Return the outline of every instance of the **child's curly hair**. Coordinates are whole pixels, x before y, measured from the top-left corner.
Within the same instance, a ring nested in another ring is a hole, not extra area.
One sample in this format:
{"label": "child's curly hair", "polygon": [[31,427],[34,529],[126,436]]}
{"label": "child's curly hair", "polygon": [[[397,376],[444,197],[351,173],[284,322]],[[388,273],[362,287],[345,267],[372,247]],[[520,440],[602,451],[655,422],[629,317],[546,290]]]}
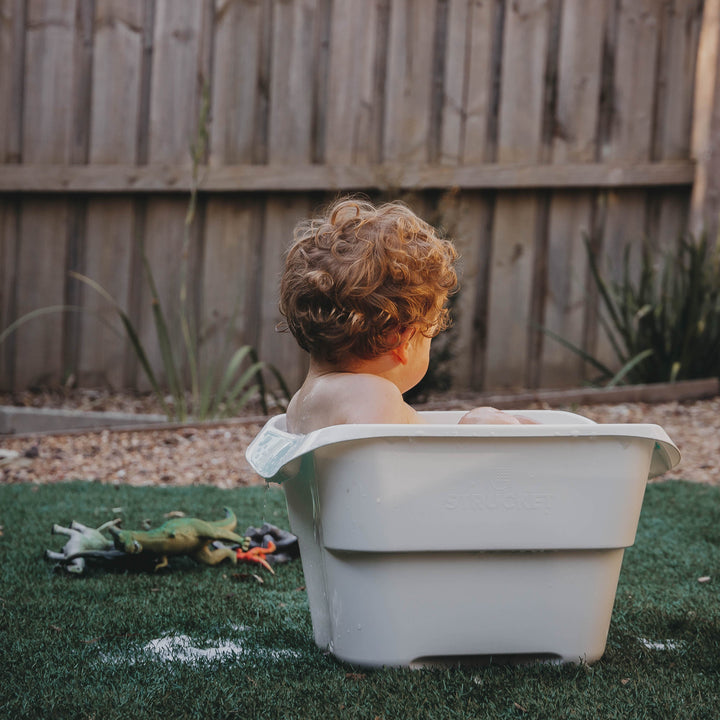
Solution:
{"label": "child's curly hair", "polygon": [[458,255],[450,242],[439,237],[434,229],[401,203],[395,202],[376,207],[362,199],[342,199],[331,205],[323,217],[303,221],[295,228],[294,241],[287,254],[280,290],[280,311],[300,346],[318,360],[334,363],[350,357],[370,360],[399,345],[400,334],[409,327],[415,329],[431,338],[450,325],[448,311],[444,306],[448,295],[456,288],[457,278],[453,265]]}

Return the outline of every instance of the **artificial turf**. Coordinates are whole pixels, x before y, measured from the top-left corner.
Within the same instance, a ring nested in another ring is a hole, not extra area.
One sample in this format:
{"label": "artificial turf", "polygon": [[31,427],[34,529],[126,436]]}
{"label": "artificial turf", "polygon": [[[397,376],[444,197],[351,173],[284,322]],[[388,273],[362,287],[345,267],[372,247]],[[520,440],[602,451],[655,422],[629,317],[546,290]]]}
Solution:
{"label": "artificial turf", "polygon": [[[58,550],[67,539],[50,535],[52,523],[67,525],[74,519],[93,527],[120,515],[126,528],[137,527],[147,518],[157,525],[174,509],[206,519],[220,518],[225,505],[237,512],[239,530],[267,521],[288,528],[282,490],[257,487],[238,489],[115,486],[79,481],[59,485],[0,485],[0,718],[174,718],[551,718],[711,719],[720,717],[720,489],[673,480],[648,486],[635,545],[626,551],[605,656],[593,666],[544,664],[422,670],[357,668],[343,664],[314,645],[300,561],[277,567],[274,576],[255,566],[201,566],[186,558],[172,559],[170,568],[156,572],[129,572],[92,565],[79,577],[56,571],[43,556],[45,548]],[[174,659],[165,659],[162,651],[170,646]]]}

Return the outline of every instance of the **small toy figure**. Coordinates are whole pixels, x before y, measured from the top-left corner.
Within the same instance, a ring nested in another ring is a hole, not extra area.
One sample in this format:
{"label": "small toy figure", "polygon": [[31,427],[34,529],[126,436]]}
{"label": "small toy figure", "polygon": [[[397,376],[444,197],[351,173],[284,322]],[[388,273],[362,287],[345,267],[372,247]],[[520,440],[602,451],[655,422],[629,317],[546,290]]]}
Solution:
{"label": "small toy figure", "polygon": [[259,529],[251,525],[246,529],[245,534],[249,540],[249,546],[251,550],[258,547],[269,548],[272,544],[274,548],[266,558],[273,564],[287,563],[300,556],[297,536],[268,523],[264,523]]}
{"label": "small toy figure", "polygon": [[[46,550],[45,559],[58,561],[58,566],[74,574],[80,574],[85,570],[86,560],[94,560],[116,568],[142,570],[158,569],[168,566],[168,555],[188,555],[205,564],[214,565],[227,558],[234,564],[240,561],[258,563],[273,573],[270,563],[286,563],[299,556],[297,537],[288,532],[267,523],[260,528],[249,526],[244,537],[235,533],[236,515],[226,507],[224,520],[209,522],[194,518],[174,517],[156,529],[126,531],[119,528],[120,518],[110,521],[93,530],[73,520],[69,528],[53,525],[52,534],[67,534],[70,538],[60,553]],[[106,529],[113,537],[111,539],[102,534]]]}
{"label": "small toy figure", "polygon": [[265,557],[275,552],[276,548],[275,544],[271,540],[267,546],[268,547],[256,546],[246,551],[241,548],[236,549],[236,559],[239,560],[258,563],[267,569],[271,574],[276,574]]}
{"label": "small toy figure", "polygon": [[147,553],[158,557],[159,561],[155,566],[155,570],[166,567],[169,555],[188,555],[200,562],[210,565],[215,565],[227,558],[236,565],[237,559],[237,549],[226,547],[211,546],[214,540],[227,541],[239,544],[244,551],[248,546],[248,539],[233,532],[237,523],[236,516],[229,508],[225,508],[225,519],[213,522],[187,517],[169,519],[158,528],[146,531],[142,530],[119,530],[115,527],[109,527],[109,531],[113,535],[115,548],[129,554]]}
{"label": "small toy figure", "polygon": [[81,574],[85,568],[85,558],[90,555],[97,554],[104,557],[106,553],[113,553],[114,541],[101,533],[105,530],[117,529],[120,520],[116,519],[106,522],[95,530],[73,520],[69,528],[54,524],[52,528],[52,534],[61,534],[69,536],[69,540],[63,547],[60,553],[46,549],[45,555],[47,559],[57,561],[60,566],[70,573]]}

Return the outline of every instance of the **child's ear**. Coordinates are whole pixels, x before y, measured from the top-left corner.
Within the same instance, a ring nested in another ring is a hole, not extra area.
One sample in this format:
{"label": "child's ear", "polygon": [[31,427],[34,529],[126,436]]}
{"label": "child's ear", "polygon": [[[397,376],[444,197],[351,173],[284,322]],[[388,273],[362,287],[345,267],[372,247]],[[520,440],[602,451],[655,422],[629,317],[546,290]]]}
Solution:
{"label": "child's ear", "polygon": [[400,341],[398,345],[389,352],[397,359],[400,364],[404,365],[408,363],[409,357],[408,350],[409,344],[415,333],[415,328],[407,328],[400,334]]}

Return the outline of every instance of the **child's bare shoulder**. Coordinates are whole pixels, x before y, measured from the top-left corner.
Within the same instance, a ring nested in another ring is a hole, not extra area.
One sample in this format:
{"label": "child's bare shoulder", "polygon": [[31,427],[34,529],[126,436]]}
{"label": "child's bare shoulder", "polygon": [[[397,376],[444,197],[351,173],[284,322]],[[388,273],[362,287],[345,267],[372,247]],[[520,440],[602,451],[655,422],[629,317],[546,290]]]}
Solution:
{"label": "child's bare shoulder", "polygon": [[327,378],[326,392],[329,401],[336,405],[341,414],[346,418],[343,422],[362,423],[382,423],[411,422],[407,411],[415,412],[403,402],[402,395],[396,385],[388,379],[369,373],[337,373]]}
{"label": "child's bare shoulder", "polygon": [[401,393],[394,383],[377,375],[362,373],[342,373],[338,372],[320,376],[298,393],[288,409],[289,424],[294,426],[296,432],[307,432],[331,425],[353,423],[409,423],[420,422],[414,410],[403,401]]}

